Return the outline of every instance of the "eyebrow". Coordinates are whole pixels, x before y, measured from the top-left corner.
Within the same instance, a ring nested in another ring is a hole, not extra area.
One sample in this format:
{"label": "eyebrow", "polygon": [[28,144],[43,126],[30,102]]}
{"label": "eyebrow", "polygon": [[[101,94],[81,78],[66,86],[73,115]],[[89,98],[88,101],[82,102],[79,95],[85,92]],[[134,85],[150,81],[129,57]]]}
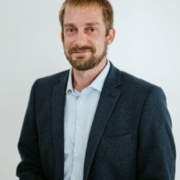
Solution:
{"label": "eyebrow", "polygon": [[[96,22],[88,22],[90,23],[86,23],[86,25],[91,26],[99,26],[100,24]],[[72,23],[68,23],[63,25],[65,26],[63,27],[69,27],[76,26]]]}
{"label": "eyebrow", "polygon": [[64,27],[76,26],[72,23],[66,23],[68,24],[64,24]]}
{"label": "eyebrow", "polygon": [[91,26],[95,26],[95,25],[99,26],[100,24],[96,22],[92,22],[90,23],[86,23],[86,25]]}

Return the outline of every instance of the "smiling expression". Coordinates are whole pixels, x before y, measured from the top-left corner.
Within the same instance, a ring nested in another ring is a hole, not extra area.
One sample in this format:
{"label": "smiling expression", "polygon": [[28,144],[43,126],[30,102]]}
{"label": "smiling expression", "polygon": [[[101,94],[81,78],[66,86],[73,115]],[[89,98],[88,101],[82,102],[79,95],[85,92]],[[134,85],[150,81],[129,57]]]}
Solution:
{"label": "smiling expression", "polygon": [[96,6],[91,6],[93,7],[89,7],[83,8],[84,7],[74,8],[68,8],[65,13],[64,19],[64,23],[62,35],[62,39],[64,47],[64,51],[66,56],[73,68],[83,71],[94,68],[96,66],[104,59],[106,58],[107,50],[107,45],[109,44],[108,37],[109,35],[106,36],[106,30],[105,25],[103,21],[102,11],[100,7]]}

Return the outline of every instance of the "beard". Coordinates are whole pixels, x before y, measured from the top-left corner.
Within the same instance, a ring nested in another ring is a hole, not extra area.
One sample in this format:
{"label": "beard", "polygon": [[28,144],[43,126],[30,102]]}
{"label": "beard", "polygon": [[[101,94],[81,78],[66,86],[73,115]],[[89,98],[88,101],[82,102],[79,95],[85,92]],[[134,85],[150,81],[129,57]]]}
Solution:
{"label": "beard", "polygon": [[[65,51],[64,50],[65,55],[72,67],[80,71],[85,71],[91,69],[92,69],[100,63],[107,54],[107,44],[105,41],[103,51],[99,56],[95,56],[96,50],[96,49],[90,46],[86,46],[78,47],[78,46],[70,48],[67,55]],[[86,56],[80,55],[74,58],[72,56],[73,52],[83,51],[87,51],[86,50],[92,54],[90,56],[87,60]]]}

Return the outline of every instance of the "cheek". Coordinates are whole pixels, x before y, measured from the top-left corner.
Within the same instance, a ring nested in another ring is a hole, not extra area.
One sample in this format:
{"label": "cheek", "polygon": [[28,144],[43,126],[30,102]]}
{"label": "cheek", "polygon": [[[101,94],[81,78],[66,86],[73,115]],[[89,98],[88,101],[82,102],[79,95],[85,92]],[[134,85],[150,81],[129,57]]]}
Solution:
{"label": "cheek", "polygon": [[96,46],[96,51],[99,52],[103,51],[104,49],[105,44],[107,40],[103,37],[104,38],[100,38],[99,40],[99,37],[97,41],[97,39],[93,41],[95,48]]}
{"label": "cheek", "polygon": [[66,39],[64,39],[64,44],[63,42],[64,48],[64,50],[67,52],[71,46],[71,44],[72,44],[70,40]]}

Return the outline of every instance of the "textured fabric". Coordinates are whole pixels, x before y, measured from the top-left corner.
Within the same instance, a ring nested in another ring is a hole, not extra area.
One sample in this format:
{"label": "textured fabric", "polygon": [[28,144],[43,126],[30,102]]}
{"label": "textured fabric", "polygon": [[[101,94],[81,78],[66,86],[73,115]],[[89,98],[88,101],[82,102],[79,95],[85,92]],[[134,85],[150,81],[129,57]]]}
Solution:
{"label": "textured fabric", "polygon": [[[104,83],[89,136],[86,152],[84,167],[84,175],[83,180],[174,180],[175,174],[175,159],[176,155],[174,141],[171,128],[171,120],[167,108],[165,96],[161,88],[144,81],[117,69],[111,64],[109,72]],[[17,176],[22,180],[63,180],[64,176],[64,113],[66,89],[69,71],[65,71],[55,75],[43,78],[36,81],[32,88],[30,98],[21,133],[18,145],[19,150],[22,160],[17,168]]]}
{"label": "textured fabric", "polygon": [[72,68],[69,74],[66,92],[65,112],[64,121],[64,137],[65,141],[64,148],[65,155],[64,162],[64,180],[83,180],[83,172],[84,162],[87,144],[90,131],[94,116],[97,106],[102,88],[110,67],[109,61],[102,71],[90,85],[86,88],[81,91],[81,93],[73,89],[72,82]]}

